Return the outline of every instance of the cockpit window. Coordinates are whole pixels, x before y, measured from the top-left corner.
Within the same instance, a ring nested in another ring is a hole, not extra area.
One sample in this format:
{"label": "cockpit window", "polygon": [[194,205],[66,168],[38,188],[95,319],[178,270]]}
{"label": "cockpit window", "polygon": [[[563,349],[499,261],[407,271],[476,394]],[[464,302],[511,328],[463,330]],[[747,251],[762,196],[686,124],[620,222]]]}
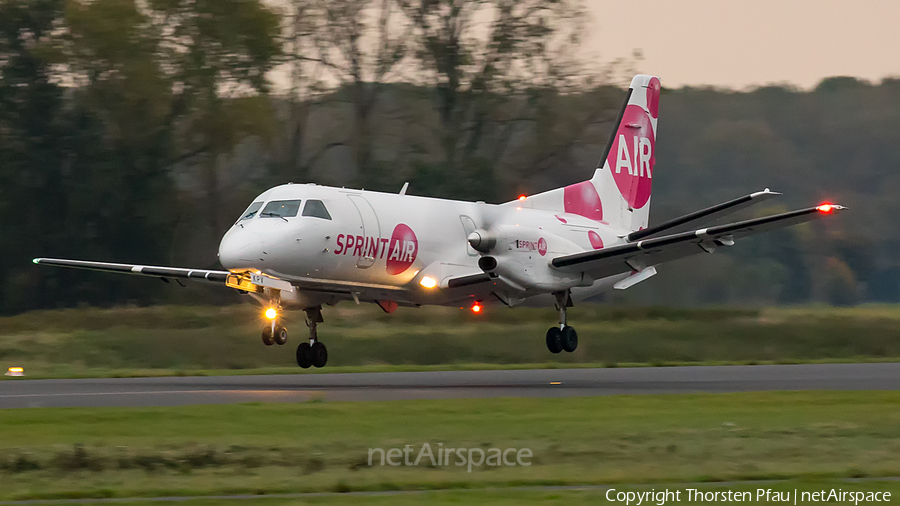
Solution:
{"label": "cockpit window", "polygon": [[261,217],[266,218],[279,218],[296,217],[298,213],[301,202],[301,200],[286,200],[284,201],[272,201],[268,203],[260,214]]}
{"label": "cockpit window", "polygon": [[332,219],[323,202],[319,200],[308,200],[306,203],[301,216],[308,217],[315,217],[330,220]]}
{"label": "cockpit window", "polygon": [[253,218],[262,206],[264,202],[253,202],[242,215],[238,221],[241,221]]}

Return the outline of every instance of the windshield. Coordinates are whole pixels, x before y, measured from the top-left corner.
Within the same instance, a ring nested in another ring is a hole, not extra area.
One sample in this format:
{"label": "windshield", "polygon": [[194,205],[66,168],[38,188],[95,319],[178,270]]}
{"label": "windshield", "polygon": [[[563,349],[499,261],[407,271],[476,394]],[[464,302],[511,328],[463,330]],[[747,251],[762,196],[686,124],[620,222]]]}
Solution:
{"label": "windshield", "polygon": [[276,218],[296,217],[298,213],[301,202],[300,200],[288,200],[284,201],[272,201],[268,203],[260,214],[261,217]]}
{"label": "windshield", "polygon": [[261,202],[253,202],[242,215],[238,221],[241,221],[253,218],[262,206],[264,204]]}

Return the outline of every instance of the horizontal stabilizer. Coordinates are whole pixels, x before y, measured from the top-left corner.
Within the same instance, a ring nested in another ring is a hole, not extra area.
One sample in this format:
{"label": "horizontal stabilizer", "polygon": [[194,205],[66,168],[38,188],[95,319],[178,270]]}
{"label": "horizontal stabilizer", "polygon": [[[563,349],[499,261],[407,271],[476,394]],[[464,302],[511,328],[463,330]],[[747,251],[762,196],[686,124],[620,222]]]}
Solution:
{"label": "horizontal stabilizer", "polygon": [[781,194],[776,192],[771,192],[767,187],[765,190],[751,194],[701,210],[693,212],[665,222],[661,224],[633,232],[627,236],[628,241],[632,242],[652,236],[665,231],[671,233],[692,226],[698,225],[701,220],[708,223]]}
{"label": "horizontal stabilizer", "polygon": [[819,206],[780,214],[655,238],[641,240],[634,243],[626,244],[554,258],[551,262],[552,266],[558,269],[571,272],[582,272],[595,279],[611,276],[634,270],[640,271],[651,266],[703,252],[712,252],[719,246],[731,246],[736,238],[789,226],[831,215],[845,209],[842,205],[823,204]]}

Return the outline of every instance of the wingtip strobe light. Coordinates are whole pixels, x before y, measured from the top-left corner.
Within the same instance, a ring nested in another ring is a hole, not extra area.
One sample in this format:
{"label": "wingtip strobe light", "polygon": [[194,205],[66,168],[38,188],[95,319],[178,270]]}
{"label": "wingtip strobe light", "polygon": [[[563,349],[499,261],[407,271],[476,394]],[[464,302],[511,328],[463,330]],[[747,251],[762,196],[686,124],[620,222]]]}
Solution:
{"label": "wingtip strobe light", "polygon": [[821,213],[829,214],[833,212],[835,207],[833,204],[828,203],[824,203],[818,206],[817,207],[818,211],[823,212]]}

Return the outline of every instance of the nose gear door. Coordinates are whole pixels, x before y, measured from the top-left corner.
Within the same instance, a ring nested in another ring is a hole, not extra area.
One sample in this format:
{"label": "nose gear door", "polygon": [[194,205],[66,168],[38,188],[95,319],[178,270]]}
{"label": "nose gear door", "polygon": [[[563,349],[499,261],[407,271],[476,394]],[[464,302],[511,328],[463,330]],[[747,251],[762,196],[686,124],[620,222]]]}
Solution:
{"label": "nose gear door", "polygon": [[362,195],[354,194],[348,194],[348,197],[354,205],[359,213],[361,220],[362,235],[364,239],[362,253],[358,260],[357,265],[358,268],[368,268],[375,264],[378,256],[381,235],[379,222],[374,209],[371,205]]}

